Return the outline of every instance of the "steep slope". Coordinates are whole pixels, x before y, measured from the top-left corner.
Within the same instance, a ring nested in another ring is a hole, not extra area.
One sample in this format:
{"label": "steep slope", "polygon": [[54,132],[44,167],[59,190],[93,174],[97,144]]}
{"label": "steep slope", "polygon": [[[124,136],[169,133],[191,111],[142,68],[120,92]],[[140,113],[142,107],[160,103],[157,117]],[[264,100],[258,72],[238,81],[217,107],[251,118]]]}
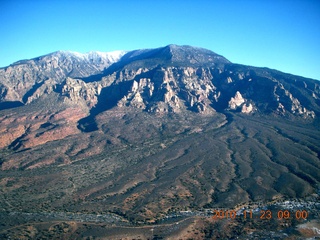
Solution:
{"label": "steep slope", "polygon": [[[0,107],[9,109],[9,114],[5,113],[1,126],[1,147],[8,147],[16,149],[21,149],[48,141],[62,139],[54,137],[45,137],[38,133],[47,131],[38,126],[42,124],[58,126],[70,133],[90,132],[98,130],[99,123],[95,118],[100,114],[116,107],[126,111],[131,108],[146,112],[162,114],[175,113],[183,115],[190,111],[204,115],[214,115],[218,113],[239,112],[246,114],[265,114],[299,120],[303,119],[310,121],[319,117],[320,111],[319,103],[320,86],[318,81],[295,76],[264,68],[258,68],[241,65],[233,64],[223,57],[209,50],[187,46],[169,45],[163,48],[138,50],[128,52],[120,51],[111,53],[91,52],[87,54],[82,54],[71,52],[58,52],[34,59],[21,61],[0,70],[0,79],[2,96]],[[10,112],[10,108],[16,106],[25,106],[23,115],[19,116],[15,111]],[[61,113],[66,119],[55,124],[53,116]],[[79,113],[74,116],[62,114],[69,108]],[[30,119],[44,119],[41,121],[30,121]],[[48,140],[39,140],[40,136]]]}
{"label": "steep slope", "polygon": [[319,105],[319,85],[318,81],[295,76],[264,68],[257,68],[233,64],[223,57],[209,50],[187,46],[170,45],[165,47],[156,49],[137,50],[126,53],[122,51],[111,53],[92,52],[87,54],[81,54],[70,52],[58,52],[34,59],[18,62],[6,68],[0,69],[1,104],[2,108],[18,102],[25,104],[30,103],[42,96],[47,95],[54,91],[74,102],[83,100],[90,109],[97,115],[101,106],[133,106],[150,111],[170,111],[175,112],[186,109],[202,112],[222,111],[226,109],[237,110],[248,113],[256,112],[299,115],[305,118],[313,118],[320,112]]}
{"label": "steep slope", "polygon": [[[80,128],[85,131],[96,130],[94,119],[96,115],[115,106],[122,107],[133,107],[149,112],[171,112],[180,113],[188,110],[205,114],[211,114],[215,112],[232,111],[239,111],[243,113],[257,113],[281,115],[288,117],[300,117],[306,119],[312,119],[320,113],[319,102],[319,81],[295,76],[264,68],[258,68],[232,64],[227,59],[208,50],[186,46],[169,45],[167,47],[149,50],[138,50],[129,52],[118,62],[110,66],[105,72],[100,82],[110,83],[110,85],[102,89],[96,105],[91,110],[89,117],[79,122]],[[92,123],[87,125],[86,121]]]}
{"label": "steep slope", "polygon": [[35,59],[22,61],[0,70],[1,105],[0,116],[0,185],[3,189],[0,204],[5,211],[15,211],[28,212],[31,208],[36,212],[50,212],[115,213],[130,221],[141,222],[161,220],[173,212],[186,210],[194,212],[223,207],[232,209],[241,204],[246,206],[251,202],[267,203],[279,199],[319,199],[320,169],[320,86],[319,81],[292,75],[269,69],[235,64],[209,50],[187,46],[170,45],[162,48],[130,51],[131,52],[81,54],[66,52],[58,52]]}
{"label": "steep slope", "polygon": [[104,69],[108,67],[113,63],[119,60],[124,53],[126,52],[122,51],[107,53],[95,52],[90,52],[86,54],[82,54],[74,52],[63,51],[60,51],[30,60],[23,60],[15,63],[7,67],[0,69],[0,102],[15,101],[19,101],[23,103],[29,103],[43,94],[47,94],[53,91],[56,84],[62,83],[67,77],[76,78],[82,78],[101,73]]}

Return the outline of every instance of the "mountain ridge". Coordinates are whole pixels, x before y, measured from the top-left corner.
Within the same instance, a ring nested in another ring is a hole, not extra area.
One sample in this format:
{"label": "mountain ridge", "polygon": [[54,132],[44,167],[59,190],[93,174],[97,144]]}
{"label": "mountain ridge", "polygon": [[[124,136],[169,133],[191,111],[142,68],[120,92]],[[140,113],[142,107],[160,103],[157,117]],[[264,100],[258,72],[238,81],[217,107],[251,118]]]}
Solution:
{"label": "mountain ridge", "polygon": [[[69,216],[74,215],[72,223],[80,225],[80,219],[85,221],[84,227],[92,232],[90,220],[96,220],[103,216],[114,216],[132,226],[125,231],[132,233],[139,223],[144,231],[152,232],[143,224],[157,224],[157,238],[172,236],[172,232],[166,232],[170,222],[175,229],[190,232],[192,238],[199,238],[198,234],[191,234],[196,227],[212,236],[220,237],[223,230],[227,239],[231,232],[245,232],[243,239],[255,228],[276,229],[282,235],[294,230],[301,219],[276,219],[277,213],[273,211],[274,219],[267,222],[258,217],[259,211],[252,214],[258,219],[245,219],[238,214],[234,220],[210,218],[215,210],[242,211],[271,208],[279,201],[285,204],[290,202],[305,203],[308,219],[319,219],[320,153],[320,82],[270,69],[231,63],[225,58],[209,50],[187,46],[170,45],[162,48],[117,52],[113,54],[93,53],[84,55],[67,52],[58,52],[0,69],[0,184],[1,188],[0,203],[6,224],[0,225],[1,237],[8,230],[25,234],[31,225],[41,233],[39,221],[52,230],[58,229],[62,240],[67,225],[56,213],[68,213],[63,217],[71,224]],[[121,231],[128,226],[112,221],[112,227],[105,223],[106,236],[110,236],[110,231]],[[16,216],[22,212],[27,218],[20,221]],[[227,232],[225,223],[233,224]],[[128,234],[132,239],[142,237]],[[34,216],[35,224],[28,222]],[[190,221],[186,229],[184,222]],[[101,223],[96,226],[101,230]]]}
{"label": "mountain ridge", "polygon": [[[232,63],[222,56],[210,50],[189,46],[170,45],[154,49],[144,49],[129,51],[118,51],[106,53],[94,52],[83,54],[67,51],[59,51],[0,69],[0,109],[7,109],[24,106],[30,109],[34,106],[52,106],[48,99],[57,103],[52,109],[45,107],[49,111],[58,113],[69,108],[80,109],[75,111],[78,118],[68,116],[72,122],[77,124],[72,127],[85,132],[95,131],[99,129],[96,118],[101,114],[114,108],[126,111],[130,109],[158,114],[167,114],[172,113],[184,115],[188,112],[206,115],[226,114],[230,112],[252,115],[258,114],[276,116],[295,121],[299,120],[312,122],[320,117],[320,85],[318,81],[293,75],[283,73],[279,71],[266,68],[260,68]],[[10,141],[5,141],[10,145]]]}
{"label": "mountain ridge", "polygon": [[[277,75],[281,82],[279,86],[274,88],[282,88],[278,92],[283,90],[283,79],[286,78],[285,82],[290,81],[292,85],[303,82],[305,89],[310,85],[314,101],[309,97],[303,97],[308,106],[312,106],[317,111],[305,109],[299,101],[293,100],[287,89],[284,89],[284,98],[290,98],[294,107],[290,107],[289,112],[295,113],[297,108],[299,113],[305,116],[316,116],[320,111],[317,102],[319,98],[319,84],[314,80],[286,74],[279,71],[265,68],[260,68],[232,63],[222,56],[206,49],[188,46],[169,45],[161,48],[127,51],[118,51],[107,53],[91,52],[83,54],[67,51],[60,51],[29,60],[0,69],[0,102],[16,102],[29,103],[41,96],[44,91],[51,92],[59,88],[67,90],[62,85],[66,83],[65,79],[69,78],[76,79],[85,92],[88,85],[89,99],[85,100],[90,107],[95,106],[97,97],[103,89],[110,85],[116,85],[123,81],[140,81],[145,76],[152,76],[156,72],[164,71],[176,80],[166,79],[177,88],[173,89],[167,83],[167,87],[162,84],[157,87],[162,89],[162,95],[157,98],[169,103],[169,108],[177,110],[178,102],[173,102],[182,97],[181,93],[190,91],[192,87],[184,88],[191,84],[191,78],[195,77],[197,89],[192,89],[193,93],[187,94],[189,99],[182,99],[188,109],[193,107],[194,101],[198,103],[196,108],[201,112],[214,106],[218,109],[222,107],[227,109],[232,98],[238,91],[241,95],[255,95],[252,91],[248,93],[249,81],[258,76],[260,83],[254,83],[262,89],[271,82],[279,81],[273,75]],[[253,105],[253,101],[247,100],[243,112],[251,112],[260,109]],[[142,102],[144,106],[150,99],[141,99],[139,95],[145,90],[140,89],[136,100]],[[277,109],[265,109],[260,111],[280,111],[284,107],[282,102]],[[206,79],[204,85],[199,84],[198,80],[199,74]],[[234,84],[238,86],[242,85],[247,89],[234,89]],[[148,88],[154,88],[153,84],[160,84],[150,82]],[[166,98],[164,94],[171,95],[174,100]],[[225,100],[221,103],[217,103],[220,96]],[[217,88],[218,84],[225,94]],[[238,105],[233,105],[233,109],[237,109]],[[274,91],[273,98],[278,98]],[[193,67],[193,72],[187,73]],[[292,88],[287,83],[286,88]],[[69,79],[68,83],[75,82]],[[120,78],[113,74],[119,74]],[[79,80],[85,82],[80,84]],[[236,70],[237,74],[232,73]],[[263,78],[265,83],[261,82]],[[202,100],[196,99],[200,97]],[[148,109],[152,108],[145,106]]]}

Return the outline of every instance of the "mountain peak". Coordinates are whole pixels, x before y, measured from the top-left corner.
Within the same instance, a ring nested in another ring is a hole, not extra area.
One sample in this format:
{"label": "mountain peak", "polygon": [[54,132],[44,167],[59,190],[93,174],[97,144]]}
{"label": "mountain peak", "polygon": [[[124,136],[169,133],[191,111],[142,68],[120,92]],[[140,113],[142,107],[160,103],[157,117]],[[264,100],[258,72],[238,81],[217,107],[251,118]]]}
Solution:
{"label": "mountain peak", "polygon": [[202,48],[194,47],[186,45],[179,45],[171,44],[164,47],[153,49],[143,49],[131,51],[123,56],[121,65],[122,67],[126,66],[128,68],[144,65],[149,67],[152,66],[162,65],[163,66],[193,66],[197,67],[204,66],[211,66],[223,64],[227,64],[232,63],[224,57],[215,53],[213,51]]}
{"label": "mountain peak", "polygon": [[[225,224],[213,224],[208,215],[210,209],[251,209],[255,204],[261,208],[278,209],[289,206],[292,212],[301,209],[308,209],[308,221],[316,221],[319,213],[320,179],[320,82],[270,69],[230,63],[227,59],[207,49],[172,44],[160,48],[129,51],[79,53],[67,51],[60,51],[17,63],[0,69],[0,154],[1,222],[0,239],[19,239],[19,235],[40,239],[52,235],[59,239],[78,238],[98,232],[100,236],[120,238],[125,230],[128,238],[132,239],[138,234],[144,238],[168,239],[177,234],[185,238],[217,238],[226,228]],[[244,239],[248,236],[247,228],[255,227],[255,236],[268,239],[272,236],[284,236],[285,232],[268,234],[277,221],[262,225],[260,220],[241,221],[240,217],[227,226],[225,237],[235,232],[244,232],[239,238]],[[285,220],[294,229],[302,221]],[[154,223],[158,224],[154,232],[147,230]],[[195,220],[199,229],[192,234]],[[284,230],[283,221],[279,221],[281,225],[277,229]]]}
{"label": "mountain peak", "polygon": [[223,63],[221,64],[232,63],[224,57],[220,55],[219,55],[212,51],[207,49],[185,45],[178,45],[172,44],[165,47],[163,48],[168,50],[172,55],[172,61],[175,62],[185,63],[198,65],[199,64],[203,65],[204,64],[208,65],[215,64]]}
{"label": "mountain peak", "polygon": [[[228,110],[248,113],[255,112],[275,112],[281,115],[286,115],[290,114],[313,118],[320,113],[318,102],[319,85],[315,82],[286,75],[274,71],[233,64],[225,58],[210,50],[191,46],[170,44],[166,46],[154,49],[144,49],[131,51],[97,52],[80,53],[69,51],[60,51],[36,58],[19,62],[7,68],[0,69],[0,102],[13,101],[28,104],[49,92],[58,89],[64,89],[60,93],[69,97],[73,102],[80,97],[90,109],[97,105],[103,109],[114,106],[138,106],[146,111],[178,112],[184,110],[209,113],[213,111],[221,111]],[[106,101],[110,103],[108,107],[104,106]],[[65,81],[69,78],[78,79],[74,80]]]}
{"label": "mountain peak", "polygon": [[[120,50],[108,52],[94,51],[87,52],[85,53],[81,53],[73,51],[65,50],[62,50],[52,53],[52,55],[62,55],[66,57],[74,57],[82,60],[86,60],[103,59],[107,60],[110,62],[115,62],[119,61],[122,56],[128,52],[121,50]],[[47,55],[48,56],[51,54]]]}

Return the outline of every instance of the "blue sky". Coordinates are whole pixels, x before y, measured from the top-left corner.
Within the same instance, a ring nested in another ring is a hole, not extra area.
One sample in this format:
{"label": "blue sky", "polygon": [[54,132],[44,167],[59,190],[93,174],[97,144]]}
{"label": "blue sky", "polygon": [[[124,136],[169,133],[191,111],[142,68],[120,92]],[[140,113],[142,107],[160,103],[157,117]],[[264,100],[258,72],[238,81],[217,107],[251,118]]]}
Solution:
{"label": "blue sky", "polygon": [[170,44],[189,45],[206,48],[224,56],[232,62],[250,65],[267,67],[302,76],[314,78],[320,80],[320,0],[224,0],[193,0],[108,0],[73,1],[63,0],[26,0],[22,1],[14,0],[0,0],[0,68],[19,60],[32,58],[59,50],[70,50],[84,53],[93,50],[103,51],[124,50],[132,50],[142,48],[152,48],[164,46]]}

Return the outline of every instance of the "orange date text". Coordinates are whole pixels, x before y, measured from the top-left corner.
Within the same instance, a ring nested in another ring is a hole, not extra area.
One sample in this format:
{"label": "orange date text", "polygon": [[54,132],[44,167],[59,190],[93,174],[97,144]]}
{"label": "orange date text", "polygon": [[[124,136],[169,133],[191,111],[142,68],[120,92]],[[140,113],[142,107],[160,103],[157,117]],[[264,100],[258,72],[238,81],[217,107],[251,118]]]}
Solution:
{"label": "orange date text", "polygon": [[304,220],[308,218],[308,212],[305,210],[294,210],[296,211],[282,210],[275,211],[267,210],[262,210],[259,212],[254,212],[251,210],[236,211],[234,210],[213,210],[213,214],[212,218],[215,219],[237,219],[235,218],[252,219],[270,220],[273,219],[293,219],[300,220],[298,219]]}

